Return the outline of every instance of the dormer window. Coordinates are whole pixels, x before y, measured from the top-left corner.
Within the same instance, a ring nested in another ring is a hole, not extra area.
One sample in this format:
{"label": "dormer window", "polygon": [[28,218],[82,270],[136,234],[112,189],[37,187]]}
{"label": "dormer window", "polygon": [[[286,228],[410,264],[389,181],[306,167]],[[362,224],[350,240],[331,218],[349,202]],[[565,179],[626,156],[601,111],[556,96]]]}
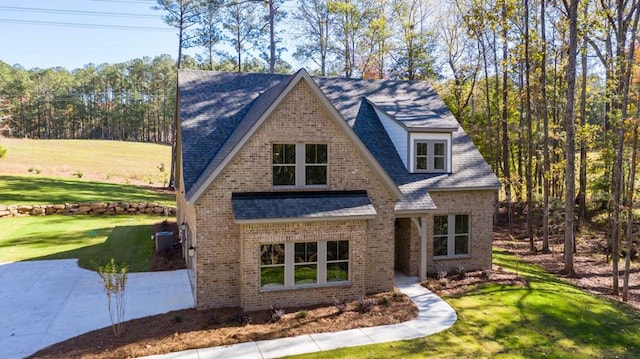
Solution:
{"label": "dormer window", "polygon": [[289,186],[293,187],[314,186],[319,186],[323,187],[327,185],[328,148],[327,144],[304,143],[282,144],[272,144],[272,174],[273,186]]}
{"label": "dormer window", "polygon": [[414,172],[447,172],[447,141],[443,140],[416,140],[414,149],[415,157],[415,165]]}

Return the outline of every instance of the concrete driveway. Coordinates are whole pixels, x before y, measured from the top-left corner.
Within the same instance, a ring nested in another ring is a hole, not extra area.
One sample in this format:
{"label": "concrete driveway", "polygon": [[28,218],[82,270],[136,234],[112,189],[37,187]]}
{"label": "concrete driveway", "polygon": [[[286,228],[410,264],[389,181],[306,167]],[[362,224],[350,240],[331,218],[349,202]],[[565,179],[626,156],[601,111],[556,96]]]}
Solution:
{"label": "concrete driveway", "polygon": [[[97,273],[79,268],[75,259],[19,262],[0,264],[0,358],[22,358],[50,345],[90,331],[111,325],[107,308],[107,299],[100,279]],[[189,281],[187,270],[163,272],[129,273],[125,301],[126,309],[125,320],[163,313],[174,310],[194,307],[194,302]]]}

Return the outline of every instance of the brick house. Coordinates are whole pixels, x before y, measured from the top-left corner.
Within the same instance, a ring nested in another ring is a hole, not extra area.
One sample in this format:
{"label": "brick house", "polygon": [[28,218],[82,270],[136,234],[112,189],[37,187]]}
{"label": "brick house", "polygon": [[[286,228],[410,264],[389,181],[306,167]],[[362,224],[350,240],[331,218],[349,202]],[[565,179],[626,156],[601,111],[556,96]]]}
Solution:
{"label": "brick house", "polygon": [[456,269],[490,269],[491,263],[493,196],[501,184],[436,92],[425,82],[323,78],[312,77],[303,69],[292,75],[234,73],[182,70],[179,74],[179,122],[177,146],[178,157],[176,178],[178,217],[185,246],[197,308],[241,307],[247,310],[265,309],[272,305],[286,307],[332,302],[333,298],[354,299],[369,293],[392,290],[395,270],[424,279],[429,271]]}

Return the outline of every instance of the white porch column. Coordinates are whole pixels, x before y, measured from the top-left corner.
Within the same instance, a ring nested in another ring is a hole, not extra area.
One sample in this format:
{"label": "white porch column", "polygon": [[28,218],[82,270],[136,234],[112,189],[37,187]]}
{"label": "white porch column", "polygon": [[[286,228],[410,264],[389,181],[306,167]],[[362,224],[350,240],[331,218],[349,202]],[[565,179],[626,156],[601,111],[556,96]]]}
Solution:
{"label": "white porch column", "polygon": [[423,216],[418,218],[413,216],[411,219],[418,231],[420,237],[419,256],[419,271],[418,275],[420,280],[422,281],[426,280],[427,276],[427,216]]}

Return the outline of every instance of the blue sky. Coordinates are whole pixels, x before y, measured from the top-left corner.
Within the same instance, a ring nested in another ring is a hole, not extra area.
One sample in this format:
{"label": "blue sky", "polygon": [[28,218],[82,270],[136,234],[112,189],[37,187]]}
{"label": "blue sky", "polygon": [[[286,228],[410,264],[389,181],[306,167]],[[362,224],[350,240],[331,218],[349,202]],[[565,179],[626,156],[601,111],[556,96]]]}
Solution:
{"label": "blue sky", "polygon": [[[19,64],[28,69],[36,67],[43,68],[62,66],[71,70],[88,64],[115,63],[145,56],[153,57],[162,54],[169,54],[175,59],[177,55],[177,32],[162,21],[163,11],[151,10],[156,0],[1,0],[0,6],[0,60],[12,65]],[[142,16],[124,17],[104,13],[134,14]],[[72,24],[90,24],[97,27],[77,26]]]}

